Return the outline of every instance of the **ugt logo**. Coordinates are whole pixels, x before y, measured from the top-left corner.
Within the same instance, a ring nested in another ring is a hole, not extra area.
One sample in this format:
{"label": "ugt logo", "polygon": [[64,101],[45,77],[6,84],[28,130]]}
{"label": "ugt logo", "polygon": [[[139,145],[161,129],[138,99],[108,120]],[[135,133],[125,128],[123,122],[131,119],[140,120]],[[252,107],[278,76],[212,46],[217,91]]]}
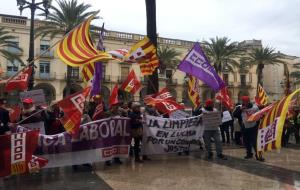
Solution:
{"label": "ugt logo", "polygon": [[206,61],[204,57],[198,52],[193,49],[189,54],[186,60],[195,66],[202,68],[206,68],[209,67],[209,66]]}
{"label": "ugt logo", "polygon": [[176,106],[167,102],[162,102],[162,103],[167,109],[171,111],[176,110]]}
{"label": "ugt logo", "polygon": [[71,98],[72,103],[73,103],[80,112],[83,113],[85,98],[82,94],[79,94]]}

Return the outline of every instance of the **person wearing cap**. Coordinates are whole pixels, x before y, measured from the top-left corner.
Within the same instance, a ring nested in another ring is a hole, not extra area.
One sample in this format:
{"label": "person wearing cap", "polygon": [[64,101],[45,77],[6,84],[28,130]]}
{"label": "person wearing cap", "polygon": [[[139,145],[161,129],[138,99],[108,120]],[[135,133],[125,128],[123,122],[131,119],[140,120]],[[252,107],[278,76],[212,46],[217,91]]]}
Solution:
{"label": "person wearing cap", "polygon": [[142,119],[142,115],[140,110],[141,108],[139,103],[134,103],[132,106],[132,110],[129,115],[130,120],[130,124],[132,135],[132,136],[134,139],[134,148],[135,162],[140,163],[144,162],[140,159],[139,150],[140,152],[140,144],[142,140],[143,126]]}
{"label": "person wearing cap", "polygon": [[[20,124],[24,124],[40,122],[43,121],[40,110],[35,107],[37,106],[35,106],[32,98],[26,98],[22,100],[23,106],[23,108],[20,119]],[[40,113],[37,113],[38,112]]]}
{"label": "person wearing cap", "polygon": [[10,129],[8,125],[9,121],[10,123],[9,112],[5,107],[6,102],[4,98],[3,100],[1,97],[0,102],[0,135],[4,135],[8,133],[10,130]]}
{"label": "person wearing cap", "polygon": [[242,106],[237,107],[234,112],[234,116],[237,118],[241,118],[242,122],[241,127],[245,143],[246,150],[246,154],[245,159],[249,159],[253,158],[252,148],[254,150],[256,159],[259,161],[264,161],[264,159],[261,155],[257,155],[256,152],[256,146],[258,127],[259,122],[251,122],[247,121],[248,117],[253,114],[260,110],[259,109],[257,105],[250,102],[250,100],[249,96],[242,96]]}
{"label": "person wearing cap", "polygon": [[[205,126],[203,136],[207,153],[207,159],[212,159],[213,155],[211,147],[211,138],[213,138],[216,146],[217,158],[224,160],[227,160],[226,156],[224,154],[223,156],[222,145],[220,137],[219,125],[214,125],[216,126]],[[212,99],[209,99],[205,101],[205,106],[202,110],[202,116],[203,118],[207,116],[205,115],[208,114],[212,112],[217,112],[219,111],[215,108],[214,107],[214,103]]]}

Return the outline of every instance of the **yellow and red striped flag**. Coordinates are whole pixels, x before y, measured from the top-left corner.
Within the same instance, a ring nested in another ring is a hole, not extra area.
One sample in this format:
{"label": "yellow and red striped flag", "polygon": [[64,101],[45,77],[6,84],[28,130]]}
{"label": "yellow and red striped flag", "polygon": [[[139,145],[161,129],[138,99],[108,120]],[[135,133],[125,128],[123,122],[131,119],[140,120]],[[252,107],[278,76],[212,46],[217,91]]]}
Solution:
{"label": "yellow and red striped flag", "polygon": [[188,86],[188,94],[190,99],[194,106],[194,107],[198,107],[200,104],[200,91],[199,80],[195,78],[196,77],[190,75],[189,77]]}
{"label": "yellow and red striped flag", "polygon": [[148,37],[145,37],[145,38],[137,43],[131,47],[131,49],[127,55],[125,57],[125,62],[129,62],[132,63],[136,62],[139,63],[142,75],[151,75],[159,65],[159,61],[156,52],[156,48],[153,43],[152,43]]}
{"label": "yellow and red striped flag", "polygon": [[274,105],[263,118],[260,123],[258,131],[257,142],[257,150],[258,152],[262,152],[269,151],[273,149],[280,149],[281,147],[281,141],[283,128],[287,114],[289,106],[291,101],[295,95],[296,94],[300,92],[300,88],[299,88],[291,94],[281,99],[281,100],[274,104]]}
{"label": "yellow and red striped flag", "polygon": [[92,41],[91,40],[89,31],[90,25],[91,20],[95,17],[91,16],[85,21],[76,28],[69,33],[63,40],[61,40],[57,47],[57,53],[59,58],[65,63],[73,67],[77,67],[82,66],[89,63],[93,63],[97,61],[107,61],[112,59],[111,55],[105,52],[97,50],[93,45]]}
{"label": "yellow and red striped flag", "polygon": [[264,106],[268,104],[268,97],[265,91],[261,85],[259,83],[258,90],[258,97],[255,98],[255,100],[256,104]]}
{"label": "yellow and red striped flag", "polygon": [[90,62],[90,63],[84,65],[81,71],[82,77],[84,82],[87,83],[92,79],[95,73],[95,64],[94,62]]}

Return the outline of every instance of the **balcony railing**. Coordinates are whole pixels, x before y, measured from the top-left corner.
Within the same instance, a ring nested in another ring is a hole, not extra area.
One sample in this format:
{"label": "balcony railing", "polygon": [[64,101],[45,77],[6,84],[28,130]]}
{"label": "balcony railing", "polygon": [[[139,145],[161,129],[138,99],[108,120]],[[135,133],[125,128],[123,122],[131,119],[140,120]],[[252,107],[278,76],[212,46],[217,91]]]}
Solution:
{"label": "balcony railing", "polygon": [[120,83],[124,82],[127,78],[127,76],[118,76],[118,82]]}
{"label": "balcony railing", "polygon": [[168,85],[177,85],[178,81],[177,79],[167,79],[166,82]]}
{"label": "balcony railing", "polygon": [[51,50],[45,50],[47,51],[43,50],[38,50],[40,51],[35,51],[37,52],[36,55],[37,56],[39,56],[43,58],[54,58],[54,52]]}
{"label": "balcony railing", "polygon": [[110,82],[111,80],[111,76],[109,75],[105,75],[102,80],[104,82]]}
{"label": "balcony railing", "polygon": [[234,85],[234,83],[229,81],[226,82],[225,80],[225,84],[229,87],[233,87]]}
{"label": "balcony railing", "polygon": [[44,80],[55,80],[56,78],[56,74],[55,72],[45,73],[36,72],[35,74],[35,78],[37,79]]}
{"label": "balcony railing", "polygon": [[82,77],[78,74],[71,74],[67,77],[67,73],[65,73],[65,80],[69,79],[67,78],[70,77],[68,78],[72,81],[81,82],[83,81]]}
{"label": "balcony railing", "polygon": [[252,83],[250,82],[241,82],[239,85],[239,87],[244,88],[248,88],[252,86]]}

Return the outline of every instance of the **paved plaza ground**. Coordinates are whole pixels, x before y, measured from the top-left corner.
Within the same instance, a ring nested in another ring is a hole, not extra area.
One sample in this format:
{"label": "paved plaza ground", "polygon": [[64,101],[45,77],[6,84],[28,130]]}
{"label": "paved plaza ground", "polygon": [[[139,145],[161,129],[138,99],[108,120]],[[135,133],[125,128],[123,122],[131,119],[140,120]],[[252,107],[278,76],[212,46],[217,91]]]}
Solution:
{"label": "paved plaza ground", "polygon": [[71,189],[78,190],[107,190],[111,189],[122,190],[187,190],[191,189],[200,190],[228,190],[232,189],[243,190],[258,190],[262,189],[273,190],[280,189],[293,190],[300,189],[300,146],[292,145],[288,148],[283,148],[279,153],[273,152],[265,154],[266,162],[258,162],[254,160],[243,160],[244,149],[231,146],[226,146],[224,152],[228,157],[228,161],[219,160],[215,159],[211,161],[204,160],[204,151],[197,151],[192,153],[188,156],[168,155],[152,156],[152,160],[140,164],[136,164],[129,159],[124,161],[122,165],[105,166],[102,162],[94,165],[93,169],[84,166],[80,166],[77,171],[73,171],[71,167],[48,169],[44,169],[38,174],[13,177],[0,181],[0,189],[11,190],[61,190],[59,189],[67,190]]}

